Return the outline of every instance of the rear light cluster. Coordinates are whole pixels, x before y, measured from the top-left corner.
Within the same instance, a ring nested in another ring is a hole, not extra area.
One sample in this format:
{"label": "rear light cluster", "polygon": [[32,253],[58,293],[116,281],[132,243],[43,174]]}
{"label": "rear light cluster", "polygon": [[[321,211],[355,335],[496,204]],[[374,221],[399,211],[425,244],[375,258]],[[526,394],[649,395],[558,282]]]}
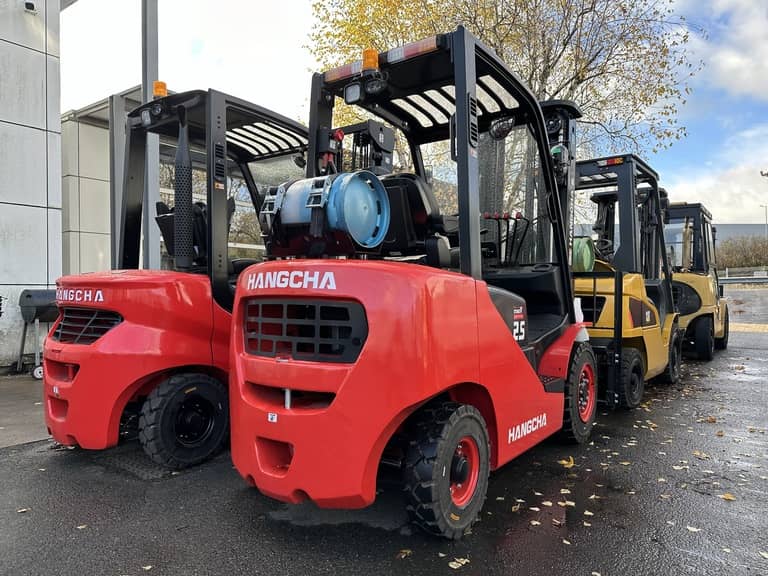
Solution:
{"label": "rear light cluster", "polygon": [[57,341],[70,344],[92,344],[117,325],[124,319],[117,313],[105,310],[88,308],[65,307],[61,310],[60,320],[55,329],[52,338]]}
{"label": "rear light cluster", "polygon": [[357,302],[301,299],[275,299],[255,297],[246,300],[244,324],[246,353],[269,357],[288,357],[298,360],[352,363],[357,360],[368,334],[368,326],[363,306]]}

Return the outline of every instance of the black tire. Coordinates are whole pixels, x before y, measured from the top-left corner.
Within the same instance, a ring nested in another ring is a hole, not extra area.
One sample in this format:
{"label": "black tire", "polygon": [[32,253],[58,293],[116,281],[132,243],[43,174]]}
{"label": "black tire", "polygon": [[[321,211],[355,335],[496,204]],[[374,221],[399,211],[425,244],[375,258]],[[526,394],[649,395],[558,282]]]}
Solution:
{"label": "black tire", "polygon": [[621,407],[628,410],[636,408],[641,404],[644,392],[644,367],[643,358],[641,354],[637,349],[628,347],[622,350],[621,375],[619,390],[619,401]]}
{"label": "black tire", "polygon": [[563,427],[561,431],[561,437],[569,442],[582,444],[588,440],[596,419],[597,405],[597,372],[595,355],[589,343],[578,343],[573,355],[569,369],[569,375],[565,385],[564,394],[564,408]]}
{"label": "black tire", "polygon": [[682,336],[677,326],[673,326],[671,335],[668,359],[668,363],[662,377],[662,381],[669,384],[677,384],[680,378],[681,365],[682,361]]}
{"label": "black tire", "polygon": [[[412,521],[427,533],[458,540],[477,518],[485,500],[490,468],[490,450],[486,424],[480,412],[472,406],[449,402],[443,402],[437,405],[429,405],[421,410],[414,421],[405,460],[404,483],[408,501],[407,508]],[[467,438],[474,442],[477,449],[477,459],[473,462],[461,455],[460,448]],[[464,473],[469,474],[469,479],[462,481],[457,480]],[[474,471],[477,475],[472,481]]]}
{"label": "black tire", "polygon": [[714,344],[715,348],[719,350],[723,350],[727,349],[729,337],[729,313],[727,305],[725,308],[724,327],[724,332],[722,338],[715,338]]}
{"label": "black tire", "polygon": [[715,342],[714,337],[713,320],[711,316],[701,316],[696,322],[694,335],[696,352],[699,359],[705,361],[711,361],[714,356],[714,350]]}
{"label": "black tire", "polygon": [[222,382],[208,375],[196,373],[183,373],[174,375],[160,383],[148,396],[142,406],[139,422],[139,440],[146,454],[155,462],[168,468],[179,469],[199,464],[216,454],[224,445],[228,437],[229,423],[227,388]]}

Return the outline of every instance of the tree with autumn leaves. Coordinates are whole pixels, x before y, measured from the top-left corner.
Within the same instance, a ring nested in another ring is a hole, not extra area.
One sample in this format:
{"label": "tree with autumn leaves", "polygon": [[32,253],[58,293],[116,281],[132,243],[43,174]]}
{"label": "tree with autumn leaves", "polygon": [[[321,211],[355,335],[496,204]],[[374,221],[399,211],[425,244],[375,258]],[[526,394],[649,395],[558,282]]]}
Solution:
{"label": "tree with autumn leaves", "polygon": [[362,49],[371,47],[381,51],[464,25],[492,49],[520,76],[539,99],[567,99],[576,101],[585,115],[581,123],[580,142],[590,155],[603,152],[641,152],[665,148],[686,134],[676,117],[690,90],[688,83],[700,65],[691,62],[687,47],[690,33],[685,20],[674,13],[674,0],[366,0],[324,0],[313,3],[315,25],[311,34],[310,50],[325,69],[359,59]]}

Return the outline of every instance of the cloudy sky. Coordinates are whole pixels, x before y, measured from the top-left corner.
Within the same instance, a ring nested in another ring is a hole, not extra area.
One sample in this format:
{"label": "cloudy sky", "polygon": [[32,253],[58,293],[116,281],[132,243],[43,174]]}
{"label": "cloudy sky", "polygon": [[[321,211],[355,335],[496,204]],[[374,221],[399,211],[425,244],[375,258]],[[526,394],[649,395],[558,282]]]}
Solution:
{"label": "cloudy sky", "polygon": [[[693,84],[694,92],[681,112],[680,120],[688,129],[688,138],[649,158],[674,201],[702,201],[711,209],[717,223],[764,223],[765,213],[760,204],[768,204],[768,178],[760,177],[760,170],[768,170],[768,0],[676,0],[677,9],[696,27],[705,29],[708,36],[692,35],[691,49],[706,65]],[[271,108],[293,118],[305,120],[310,74],[317,67],[305,46],[312,21],[310,0],[250,1],[160,0],[160,77],[174,90],[214,87]],[[61,14],[62,110],[78,108],[140,83],[140,0],[80,0]]]}

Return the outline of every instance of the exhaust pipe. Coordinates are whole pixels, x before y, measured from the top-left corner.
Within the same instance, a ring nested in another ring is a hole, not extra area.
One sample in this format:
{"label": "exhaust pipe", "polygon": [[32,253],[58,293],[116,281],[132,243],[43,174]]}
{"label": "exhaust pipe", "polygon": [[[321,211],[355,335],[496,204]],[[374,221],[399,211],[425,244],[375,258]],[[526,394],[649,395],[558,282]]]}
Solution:
{"label": "exhaust pipe", "polygon": [[193,231],[192,180],[192,168],[189,144],[188,127],[185,107],[178,107],[179,127],[177,149],[175,159],[174,204],[174,261],[175,269],[181,271],[191,270],[194,259]]}

